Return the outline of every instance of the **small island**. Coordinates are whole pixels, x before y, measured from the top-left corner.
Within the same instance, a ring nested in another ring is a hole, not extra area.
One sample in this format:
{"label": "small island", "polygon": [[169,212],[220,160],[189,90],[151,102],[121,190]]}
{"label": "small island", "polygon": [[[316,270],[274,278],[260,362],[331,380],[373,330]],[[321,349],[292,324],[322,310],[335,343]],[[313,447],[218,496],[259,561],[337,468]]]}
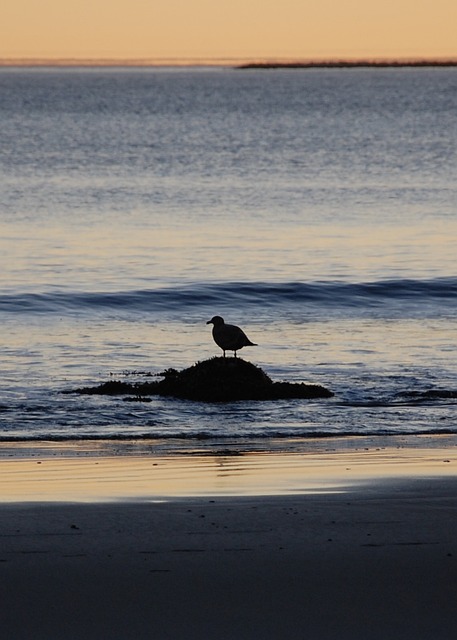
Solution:
{"label": "small island", "polygon": [[334,393],[320,385],[285,382],[275,382],[260,368],[240,358],[213,357],[180,371],[171,368],[159,374],[160,380],[130,383],[123,381],[112,380],[96,386],[77,389],[74,393],[95,395],[126,396],[140,400],[154,395],[204,402],[225,402],[234,401],[330,398]]}

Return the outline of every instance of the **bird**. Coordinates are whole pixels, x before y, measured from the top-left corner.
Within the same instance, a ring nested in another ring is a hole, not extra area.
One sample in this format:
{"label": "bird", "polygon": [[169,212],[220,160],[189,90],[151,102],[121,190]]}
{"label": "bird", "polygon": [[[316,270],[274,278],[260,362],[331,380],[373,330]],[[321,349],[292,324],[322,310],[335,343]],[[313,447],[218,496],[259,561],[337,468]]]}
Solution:
{"label": "bird", "polygon": [[223,351],[224,358],[226,350],[233,351],[236,358],[236,352],[240,349],[246,346],[258,346],[258,345],[250,341],[242,329],[235,325],[226,324],[223,318],[219,316],[215,316],[205,324],[213,324],[212,335],[215,342]]}

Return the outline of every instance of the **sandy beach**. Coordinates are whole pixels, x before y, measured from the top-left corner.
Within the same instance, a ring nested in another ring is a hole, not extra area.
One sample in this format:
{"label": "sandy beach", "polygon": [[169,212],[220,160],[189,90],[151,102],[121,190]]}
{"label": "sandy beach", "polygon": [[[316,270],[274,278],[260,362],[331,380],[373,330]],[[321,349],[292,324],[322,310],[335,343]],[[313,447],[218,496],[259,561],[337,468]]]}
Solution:
{"label": "sandy beach", "polygon": [[168,458],[151,456],[87,457],[14,457],[1,460],[0,576],[1,628],[5,638],[25,640],[93,638],[222,639],[280,638],[400,640],[448,640],[455,634],[457,583],[457,454],[455,448],[435,446],[330,451],[296,455],[258,455]]}

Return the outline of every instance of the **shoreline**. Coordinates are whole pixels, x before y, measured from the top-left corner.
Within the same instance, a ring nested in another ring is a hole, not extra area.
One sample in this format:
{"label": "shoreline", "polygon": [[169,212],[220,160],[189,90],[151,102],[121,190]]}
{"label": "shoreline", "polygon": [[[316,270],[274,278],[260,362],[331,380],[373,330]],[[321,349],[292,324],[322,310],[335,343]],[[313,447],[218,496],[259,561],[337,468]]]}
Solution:
{"label": "shoreline", "polygon": [[209,456],[224,453],[228,455],[243,455],[247,453],[276,453],[280,454],[318,452],[324,453],[335,450],[361,450],[384,447],[415,449],[457,447],[457,433],[447,432],[426,432],[409,434],[324,434],[290,437],[249,437],[245,438],[233,437],[220,438],[216,436],[206,438],[156,437],[130,436],[119,438],[102,437],[41,439],[8,439],[0,440],[0,462],[4,459],[31,458],[36,457],[129,456],[133,455],[138,457],[156,455],[167,457],[175,455],[196,455]]}

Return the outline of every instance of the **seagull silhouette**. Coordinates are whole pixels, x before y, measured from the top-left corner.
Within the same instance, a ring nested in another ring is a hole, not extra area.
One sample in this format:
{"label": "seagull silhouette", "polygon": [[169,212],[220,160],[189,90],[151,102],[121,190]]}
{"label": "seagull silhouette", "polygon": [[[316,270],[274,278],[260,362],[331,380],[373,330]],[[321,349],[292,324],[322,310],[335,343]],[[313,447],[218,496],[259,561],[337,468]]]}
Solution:
{"label": "seagull silhouette", "polygon": [[251,342],[241,328],[237,326],[229,324],[226,324],[223,318],[219,316],[215,316],[206,323],[209,324],[213,324],[212,335],[215,342],[223,351],[224,358],[226,350],[233,350],[236,358],[236,352],[240,349],[246,346],[257,346],[255,343]]}

